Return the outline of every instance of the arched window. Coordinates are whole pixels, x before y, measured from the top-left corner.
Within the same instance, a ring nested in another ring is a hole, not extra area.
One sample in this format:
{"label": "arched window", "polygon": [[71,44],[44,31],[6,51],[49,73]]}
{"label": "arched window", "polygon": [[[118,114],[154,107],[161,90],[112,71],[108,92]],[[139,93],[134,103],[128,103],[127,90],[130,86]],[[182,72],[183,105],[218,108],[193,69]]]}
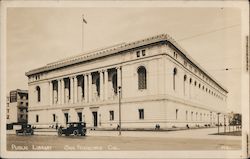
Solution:
{"label": "arched window", "polygon": [[173,88],[175,91],[175,77],[177,73],[177,68],[174,68],[173,71]]}
{"label": "arched window", "polygon": [[178,111],[180,110],[176,109],[176,120],[178,120]]}
{"label": "arched window", "polygon": [[37,101],[40,102],[41,98],[41,91],[39,86],[36,87],[37,95]]}
{"label": "arched window", "polygon": [[138,89],[146,89],[147,87],[147,77],[146,72],[147,74],[145,67],[144,66],[140,66],[137,71],[138,75]]}
{"label": "arched window", "polygon": [[183,92],[185,96],[185,88],[186,86],[185,85],[187,78],[186,74],[185,76],[184,74],[184,79],[183,88]]}
{"label": "arched window", "polygon": [[189,82],[190,80],[190,85],[192,82],[192,78],[190,78]]}
{"label": "arched window", "polygon": [[184,81],[186,81],[187,77],[188,76],[184,75]]}

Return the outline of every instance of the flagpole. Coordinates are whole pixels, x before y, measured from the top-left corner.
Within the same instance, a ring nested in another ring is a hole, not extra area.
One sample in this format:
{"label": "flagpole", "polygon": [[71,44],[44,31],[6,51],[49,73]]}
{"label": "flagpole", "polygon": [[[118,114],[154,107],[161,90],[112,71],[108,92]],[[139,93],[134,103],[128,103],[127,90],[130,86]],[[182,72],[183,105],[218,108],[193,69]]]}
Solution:
{"label": "flagpole", "polygon": [[84,23],[83,18],[84,20],[84,15],[82,15],[82,53],[84,50]]}
{"label": "flagpole", "polygon": [[84,50],[84,23],[88,24],[87,23],[87,22],[84,18],[84,14],[82,14],[82,53]]}

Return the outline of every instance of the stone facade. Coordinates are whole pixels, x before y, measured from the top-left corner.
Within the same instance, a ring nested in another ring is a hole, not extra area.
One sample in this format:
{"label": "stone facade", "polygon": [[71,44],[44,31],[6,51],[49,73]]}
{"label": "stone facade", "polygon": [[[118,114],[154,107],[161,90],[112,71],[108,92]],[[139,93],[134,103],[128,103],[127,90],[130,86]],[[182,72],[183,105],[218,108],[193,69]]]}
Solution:
{"label": "stone facade", "polygon": [[197,63],[167,34],[163,34],[157,36],[129,43],[125,43],[82,54],[45,65],[47,66],[32,70],[26,73],[29,79],[29,101],[30,105],[29,114],[29,123],[37,125],[63,125],[68,121],[85,121],[88,127],[116,128],[119,122],[119,87],[121,87],[120,91],[121,103],[121,118],[122,128],[154,128],[157,123],[161,128],[184,127],[188,124],[190,127],[195,126],[214,125],[217,121],[217,113],[221,113],[220,118],[222,122],[226,112],[227,90],[213,78]]}

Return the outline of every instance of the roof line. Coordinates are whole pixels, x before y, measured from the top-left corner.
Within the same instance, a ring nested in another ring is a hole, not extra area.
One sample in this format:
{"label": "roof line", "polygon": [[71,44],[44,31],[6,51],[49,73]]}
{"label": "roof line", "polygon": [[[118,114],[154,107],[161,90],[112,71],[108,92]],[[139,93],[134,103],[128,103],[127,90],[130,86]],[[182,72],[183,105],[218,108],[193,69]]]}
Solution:
{"label": "roof line", "polygon": [[79,54],[80,55],[73,56],[54,62],[48,64],[42,67],[40,67],[36,69],[31,70],[25,73],[26,76],[30,76],[30,75],[48,71],[56,69],[74,64],[86,61],[95,59],[101,57],[114,54],[123,51],[154,43],[164,41],[168,41],[182,53],[189,61],[205,74],[220,87],[227,92],[229,91],[219,82],[211,75],[188,54],[187,51],[182,48],[172,37],[167,34],[161,34],[159,35],[154,36],[147,38],[146,38],[132,42],[126,43],[122,43],[103,48],[98,49]]}

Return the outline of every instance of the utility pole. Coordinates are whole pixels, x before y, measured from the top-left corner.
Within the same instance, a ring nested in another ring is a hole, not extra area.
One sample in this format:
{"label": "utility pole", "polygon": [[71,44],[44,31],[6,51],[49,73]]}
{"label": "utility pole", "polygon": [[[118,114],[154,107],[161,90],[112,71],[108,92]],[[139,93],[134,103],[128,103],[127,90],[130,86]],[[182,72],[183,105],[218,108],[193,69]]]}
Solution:
{"label": "utility pole", "polygon": [[218,136],[219,134],[219,128],[220,124],[219,121],[219,117],[220,113],[217,113],[218,117]]}
{"label": "utility pole", "polygon": [[87,22],[84,18],[84,15],[82,15],[82,53],[84,50],[84,23],[87,24]]}
{"label": "utility pole", "polygon": [[118,87],[119,99],[119,135],[121,135],[121,86]]}

